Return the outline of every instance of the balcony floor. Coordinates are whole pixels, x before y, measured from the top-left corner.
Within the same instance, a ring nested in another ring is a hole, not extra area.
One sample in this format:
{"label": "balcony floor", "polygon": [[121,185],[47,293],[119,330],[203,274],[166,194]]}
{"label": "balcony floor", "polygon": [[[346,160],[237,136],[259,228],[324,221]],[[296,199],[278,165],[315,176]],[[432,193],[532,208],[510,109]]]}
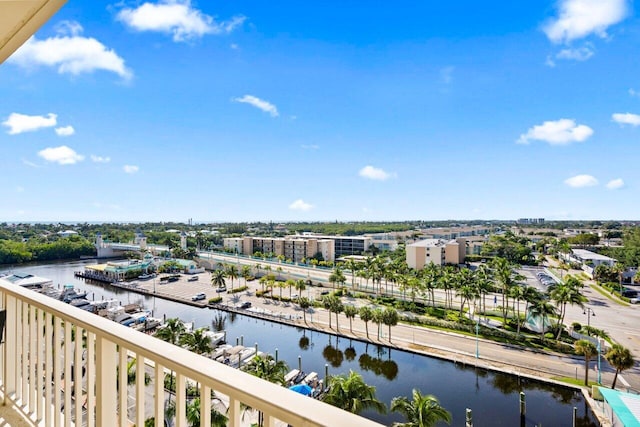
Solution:
{"label": "balcony floor", "polygon": [[25,420],[21,413],[12,406],[5,406],[0,403],[0,427],[33,427],[33,424]]}

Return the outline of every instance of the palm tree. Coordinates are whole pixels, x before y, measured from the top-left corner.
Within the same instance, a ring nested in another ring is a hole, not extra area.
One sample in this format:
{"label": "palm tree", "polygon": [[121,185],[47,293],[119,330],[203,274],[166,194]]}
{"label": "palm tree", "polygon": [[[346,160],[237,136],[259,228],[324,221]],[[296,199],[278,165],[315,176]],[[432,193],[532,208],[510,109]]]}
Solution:
{"label": "palm tree", "polygon": [[226,287],[226,279],[225,281],[226,274],[224,270],[223,269],[219,269],[212,272],[211,282],[213,287],[220,288]]}
{"label": "palm tree", "polygon": [[345,316],[349,319],[350,331],[352,333],[353,333],[352,326],[352,321],[358,313],[358,309],[355,306],[351,305],[345,305],[344,308],[344,312]]}
{"label": "palm tree", "polygon": [[386,406],[375,397],[376,388],[365,383],[361,375],[351,370],[348,376],[342,375],[332,376],[328,385],[329,389],[322,399],[325,402],[342,409],[355,414],[360,414],[363,410],[372,409],[380,413],[386,413]]}
{"label": "palm tree", "polygon": [[[186,413],[186,417],[189,427],[197,427],[201,425],[201,404],[200,397],[197,397],[187,404]],[[219,412],[215,408],[211,407],[211,427],[224,427],[227,425],[228,419],[225,415]]]}
{"label": "palm tree", "polygon": [[361,319],[365,324],[366,334],[367,338],[369,338],[368,326],[368,322],[372,320],[373,318],[373,312],[370,308],[366,306],[362,306],[359,310],[359,315]]}
{"label": "palm tree", "polygon": [[291,299],[292,292],[292,288],[296,285],[296,281],[295,281],[292,279],[287,279],[285,283],[285,284],[289,289],[289,299]]}
{"label": "palm tree", "polygon": [[248,265],[243,265],[241,269],[241,277],[245,280],[245,284],[251,276],[251,267]]}
{"label": "palm tree", "polygon": [[[172,344],[177,345],[179,344],[182,335],[185,333],[186,329],[185,324],[178,318],[172,318],[167,320],[166,324],[162,327],[157,329],[154,335],[156,337]],[[173,382],[174,374],[171,370],[170,385],[170,390],[174,389],[173,388]]]}
{"label": "palm tree", "polygon": [[529,312],[532,316],[541,317],[541,339],[544,343],[545,324],[549,324],[548,320],[549,316],[556,314],[556,310],[554,306],[546,300],[541,298],[542,299],[532,302],[529,308]]}
{"label": "palm tree", "polygon": [[391,342],[391,327],[397,325],[399,317],[397,310],[391,307],[387,307],[383,312],[382,317],[382,323],[388,326],[389,337],[389,342]]}
{"label": "palm tree", "polygon": [[618,275],[619,283],[619,288],[620,296],[622,295],[623,289],[623,284],[622,286],[623,278],[623,273],[625,272],[625,268],[623,264],[621,263],[615,263],[612,269],[613,272]]}
{"label": "palm tree", "polygon": [[303,312],[303,315],[304,323],[307,324],[306,317],[306,313],[307,309],[311,306],[311,302],[308,298],[304,297],[300,297],[298,303],[301,308]]}
{"label": "palm tree", "polygon": [[576,305],[580,307],[584,306],[585,297],[581,294],[580,289],[583,285],[579,280],[572,276],[567,278],[564,282],[554,286],[550,293],[550,297],[555,301],[560,311],[560,317],[558,323],[558,334],[556,339],[559,339],[562,333],[563,323],[565,317],[567,304]]}
{"label": "palm tree", "polygon": [[486,296],[489,292],[493,292],[494,288],[492,280],[492,274],[491,270],[487,264],[481,264],[478,268],[476,272],[476,284],[478,291],[482,297],[482,310],[484,314],[486,320]]}
{"label": "palm tree", "polygon": [[337,284],[341,287],[343,286],[346,281],[346,278],[339,267],[336,267],[334,271],[329,277],[329,281],[334,287],[334,289],[336,284]]}
{"label": "palm tree", "polygon": [[[277,361],[269,354],[265,355],[257,355],[247,364],[242,369],[242,370],[252,375],[267,381],[280,385],[285,385],[284,375],[289,371],[287,364],[282,360]],[[258,425],[262,426],[264,422],[262,412],[258,410]]]}
{"label": "palm tree", "polygon": [[456,291],[456,296],[460,297],[461,303],[459,315],[462,319],[464,307],[467,302],[470,304],[471,300],[477,298],[479,295],[476,287],[471,284],[462,284]]}
{"label": "palm tree", "polygon": [[382,309],[378,308],[375,308],[372,313],[372,320],[378,327],[378,338],[380,337],[381,331],[380,329],[383,322],[383,313]]}
{"label": "palm tree", "polygon": [[615,389],[616,384],[619,373],[625,370],[629,369],[633,367],[635,363],[633,356],[628,348],[626,348],[619,344],[613,344],[612,348],[607,351],[605,358],[611,366],[615,368],[616,370],[611,389]]}
{"label": "palm tree", "polygon": [[239,277],[239,273],[237,267],[233,265],[229,265],[226,270],[226,277],[230,278],[231,280],[231,290],[233,290],[233,281]]}
{"label": "palm tree", "polygon": [[360,268],[360,263],[355,261],[354,259],[349,258],[345,263],[345,267],[349,270],[351,274],[352,290],[355,290],[355,278]]}
{"label": "palm tree", "polygon": [[242,370],[252,375],[273,383],[280,385],[284,385],[285,383],[284,377],[289,370],[289,369],[285,361],[279,360],[276,362],[272,355],[267,354],[265,355],[257,355],[248,363],[243,366]]}
{"label": "palm tree", "polygon": [[431,296],[431,305],[435,308],[435,288],[437,288],[440,280],[440,275],[441,271],[439,266],[437,266],[431,261],[422,271],[422,275],[424,282],[424,286],[427,291]]}
{"label": "palm tree", "polygon": [[589,385],[588,378],[589,368],[589,364],[591,357],[597,354],[597,348],[592,342],[587,340],[582,339],[575,342],[575,350],[576,354],[583,355],[585,359],[585,380],[584,385],[587,386]]}
{"label": "palm tree", "polygon": [[336,317],[336,328],[338,332],[339,330],[338,319],[339,313],[343,311],[344,306],[340,298],[334,295],[328,295],[323,298],[323,307],[329,311],[330,327],[331,329],[331,313],[335,313]]}
{"label": "palm tree", "polygon": [[413,389],[411,401],[405,397],[394,397],[391,403],[391,412],[398,412],[404,416],[407,421],[403,423],[394,422],[393,427],[431,427],[442,421],[451,424],[452,419],[451,415],[445,408],[441,406],[437,398],[432,395],[422,395],[419,390]]}
{"label": "palm tree", "polygon": [[295,281],[295,288],[297,292],[298,290],[298,301],[300,301],[300,299],[302,296],[302,292],[306,289],[306,285],[304,280],[303,279],[299,279]]}
{"label": "palm tree", "polygon": [[508,296],[510,288],[517,285],[517,281],[522,279],[522,276],[515,274],[512,266],[506,258],[494,258],[493,264],[495,271],[495,277],[501,289],[502,295],[502,302],[503,324],[506,327],[507,320],[508,300]]}
{"label": "palm tree", "polygon": [[180,344],[189,350],[197,354],[201,354],[202,355],[210,353],[213,349],[211,342],[211,338],[204,333],[209,329],[204,327],[196,329],[192,332],[183,334],[180,339]]}
{"label": "palm tree", "polygon": [[516,285],[518,286],[513,286],[510,290],[510,296],[513,298],[517,313],[516,314],[517,324],[517,328],[516,337],[518,337],[520,333],[520,329],[522,321],[520,314],[520,300],[524,299],[525,286]]}

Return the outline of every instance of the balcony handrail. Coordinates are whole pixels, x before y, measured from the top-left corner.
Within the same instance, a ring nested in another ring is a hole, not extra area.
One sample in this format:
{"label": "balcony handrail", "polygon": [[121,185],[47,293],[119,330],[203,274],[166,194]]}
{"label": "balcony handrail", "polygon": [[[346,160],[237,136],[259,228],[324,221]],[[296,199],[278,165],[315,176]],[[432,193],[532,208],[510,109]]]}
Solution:
{"label": "balcony handrail", "polygon": [[74,307],[50,297],[21,287],[0,278],[0,292],[4,292],[3,304],[6,308],[6,295],[10,295],[23,302],[49,313],[58,318],[75,326],[79,327],[140,356],[201,384],[273,417],[294,426],[336,426],[343,425],[368,427],[381,426],[378,423],[350,413],[268,382],[177,346],[170,344],[107,319]]}

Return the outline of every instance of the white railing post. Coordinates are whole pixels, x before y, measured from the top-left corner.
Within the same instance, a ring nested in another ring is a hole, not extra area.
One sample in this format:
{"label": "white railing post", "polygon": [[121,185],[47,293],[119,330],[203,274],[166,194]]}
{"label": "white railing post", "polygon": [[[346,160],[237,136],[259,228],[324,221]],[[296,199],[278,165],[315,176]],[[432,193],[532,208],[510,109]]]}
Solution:
{"label": "white railing post", "polygon": [[164,378],[164,367],[156,361],[155,366],[155,408],[154,406],[155,421],[157,426],[164,426],[165,401]]}
{"label": "white railing post", "polygon": [[240,409],[240,401],[230,396],[229,401],[228,415],[229,419],[229,426],[234,427],[239,427],[241,418]]}
{"label": "white railing post", "polygon": [[[116,348],[116,344],[101,336],[98,336],[96,346],[97,359],[96,380],[96,389],[100,391],[97,396],[96,411],[97,425],[100,427],[113,426],[117,426],[117,380],[116,371],[117,361],[116,357],[117,353]],[[126,408],[119,408],[126,413]],[[125,384],[120,387],[127,387]]]}
{"label": "white railing post", "polygon": [[120,349],[119,353],[118,370],[118,386],[119,390],[118,399],[118,405],[120,409],[118,416],[120,426],[126,426],[128,415],[128,358],[127,353],[124,349]]}
{"label": "white railing post", "polygon": [[16,298],[11,295],[5,295],[4,306],[6,310],[5,337],[4,350],[4,367],[3,375],[4,397],[4,405],[10,405],[12,396],[16,390],[16,345],[17,341],[16,332],[16,322],[17,318],[16,305]]}
{"label": "white railing post", "polygon": [[145,386],[146,368],[144,363],[145,359],[139,352],[136,356],[136,425],[144,426],[145,416]]}
{"label": "white railing post", "polygon": [[177,373],[175,382],[176,386],[176,427],[187,427],[186,418],[186,392],[185,387],[186,385],[185,376],[179,373]]}
{"label": "white railing post", "polygon": [[95,340],[95,333],[87,331],[87,357],[86,361],[87,367],[87,427],[95,427],[95,413],[96,401],[95,384],[96,370],[95,349],[96,345]]}

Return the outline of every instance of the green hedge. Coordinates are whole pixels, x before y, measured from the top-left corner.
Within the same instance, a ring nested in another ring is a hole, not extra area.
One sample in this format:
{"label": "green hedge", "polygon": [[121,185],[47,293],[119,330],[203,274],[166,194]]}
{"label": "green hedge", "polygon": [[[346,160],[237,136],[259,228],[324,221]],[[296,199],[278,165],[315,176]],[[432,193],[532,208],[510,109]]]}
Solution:
{"label": "green hedge", "polygon": [[210,298],[208,301],[209,304],[214,304],[222,302],[223,298],[221,296],[217,296],[217,297]]}
{"label": "green hedge", "polygon": [[232,294],[242,292],[247,290],[248,288],[248,286],[244,286],[240,287],[228,290],[227,292],[228,294]]}

